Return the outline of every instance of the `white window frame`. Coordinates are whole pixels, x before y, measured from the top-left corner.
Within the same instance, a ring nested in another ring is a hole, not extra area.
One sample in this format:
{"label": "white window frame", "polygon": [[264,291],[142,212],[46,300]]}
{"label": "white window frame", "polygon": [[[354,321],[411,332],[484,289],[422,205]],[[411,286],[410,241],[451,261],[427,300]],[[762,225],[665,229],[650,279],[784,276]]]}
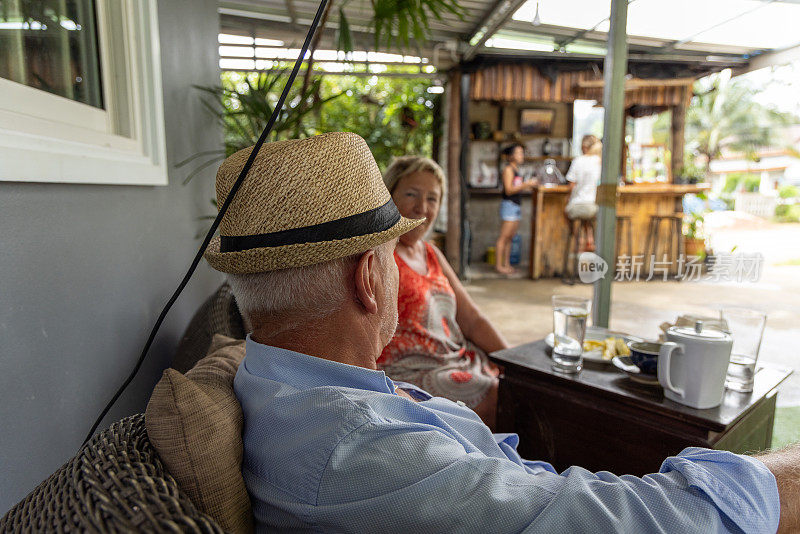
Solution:
{"label": "white window frame", "polygon": [[157,11],[157,0],[96,0],[99,60],[105,110],[97,108],[5,79],[0,78],[0,181],[136,185],[168,185]]}

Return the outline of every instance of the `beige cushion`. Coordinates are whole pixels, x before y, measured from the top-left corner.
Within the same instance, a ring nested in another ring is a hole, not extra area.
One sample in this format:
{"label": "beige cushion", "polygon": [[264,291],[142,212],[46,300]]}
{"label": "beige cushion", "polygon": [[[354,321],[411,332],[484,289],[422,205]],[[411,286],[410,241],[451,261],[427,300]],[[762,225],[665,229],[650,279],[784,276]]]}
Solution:
{"label": "beige cushion", "polygon": [[224,530],[237,533],[253,531],[253,517],[249,499],[241,472],[243,451],[242,434],[243,417],[241,408],[233,392],[233,379],[245,352],[244,341],[215,334],[207,355],[184,375],[173,369],[167,369],[153,391],[145,413],[145,423],[149,438],[172,476],[200,510],[215,519]]}

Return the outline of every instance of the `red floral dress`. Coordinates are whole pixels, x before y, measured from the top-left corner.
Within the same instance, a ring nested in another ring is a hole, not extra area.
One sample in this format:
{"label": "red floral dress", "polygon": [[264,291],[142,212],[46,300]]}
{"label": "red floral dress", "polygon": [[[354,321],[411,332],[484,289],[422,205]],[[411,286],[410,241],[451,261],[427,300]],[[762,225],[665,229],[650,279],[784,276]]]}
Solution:
{"label": "red floral dress", "polygon": [[399,321],[394,337],[384,349],[377,362],[390,378],[415,384],[433,395],[461,401],[473,408],[481,402],[496,379],[484,370],[488,360],[485,353],[465,339],[456,321],[456,301],[454,292],[440,265],[432,246],[426,242],[427,275],[422,275],[411,269],[395,252],[395,258],[399,271],[398,315]]}

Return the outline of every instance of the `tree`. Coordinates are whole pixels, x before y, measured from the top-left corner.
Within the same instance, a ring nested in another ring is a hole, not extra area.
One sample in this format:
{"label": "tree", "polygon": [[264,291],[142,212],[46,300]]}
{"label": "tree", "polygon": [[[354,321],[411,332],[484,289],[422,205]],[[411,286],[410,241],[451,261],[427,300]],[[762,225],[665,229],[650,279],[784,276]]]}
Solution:
{"label": "tree", "polygon": [[[292,138],[302,138],[333,131],[355,132],[365,139],[380,167],[384,170],[393,157],[406,154],[431,155],[433,131],[433,109],[439,96],[427,93],[432,81],[426,79],[373,76],[369,78],[354,76],[331,75],[315,78],[304,94],[293,88],[283,109],[279,114],[268,140],[274,141]],[[254,145],[273,112],[280,90],[287,81],[287,68],[276,72],[248,73],[222,72],[222,85],[214,87],[196,87],[208,97],[203,102],[223,125],[225,148],[197,153],[179,163],[178,168],[189,164],[191,170],[184,182],[188,182],[201,171],[239,150]],[[404,67],[396,66],[390,71],[401,71]]]}
{"label": "tree", "polygon": [[695,95],[687,111],[686,130],[687,154],[702,155],[706,169],[712,159],[719,157],[723,149],[728,149],[746,154],[753,159],[758,148],[771,146],[778,142],[778,128],[792,123],[795,118],[791,115],[765,106],[755,101],[754,96],[758,90],[745,81],[731,78],[731,71],[727,69],[719,73],[699,80],[694,85]]}
{"label": "tree", "polygon": [[439,96],[426,93],[431,84],[430,80],[415,78],[394,78],[374,76],[370,78],[351,76],[324,76],[321,95],[344,93],[341,97],[326,104],[320,111],[318,128],[320,133],[330,131],[347,131],[357,133],[365,139],[382,169],[388,165],[393,157],[406,154],[431,156],[433,131],[433,109]]}
{"label": "tree", "polygon": [[[281,91],[288,79],[288,67],[271,72],[248,73],[222,72],[220,86],[194,86],[206,96],[203,103],[222,125],[224,134],[224,148],[196,153],[177,164],[178,168],[191,164],[192,169],[185,179],[184,184],[188,182],[201,171],[240,150],[255,144],[272,115]],[[288,94],[286,102],[278,114],[267,141],[275,141],[292,138],[303,138],[320,133],[316,117],[324,105],[342,96],[341,92],[332,92],[324,98],[319,97],[322,79],[318,78],[301,91],[293,87]]]}

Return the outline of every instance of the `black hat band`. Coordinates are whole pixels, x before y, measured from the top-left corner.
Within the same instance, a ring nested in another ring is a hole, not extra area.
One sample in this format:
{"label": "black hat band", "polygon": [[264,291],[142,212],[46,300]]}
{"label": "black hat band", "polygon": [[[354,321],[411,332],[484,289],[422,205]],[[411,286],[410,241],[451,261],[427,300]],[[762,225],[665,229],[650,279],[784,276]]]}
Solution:
{"label": "black hat band", "polygon": [[390,199],[387,203],[371,210],[361,213],[326,222],[308,226],[261,234],[241,236],[220,236],[220,252],[236,252],[259,248],[284,246],[305,243],[312,243],[333,241],[377,233],[390,229],[400,220],[401,216],[394,202]]}

